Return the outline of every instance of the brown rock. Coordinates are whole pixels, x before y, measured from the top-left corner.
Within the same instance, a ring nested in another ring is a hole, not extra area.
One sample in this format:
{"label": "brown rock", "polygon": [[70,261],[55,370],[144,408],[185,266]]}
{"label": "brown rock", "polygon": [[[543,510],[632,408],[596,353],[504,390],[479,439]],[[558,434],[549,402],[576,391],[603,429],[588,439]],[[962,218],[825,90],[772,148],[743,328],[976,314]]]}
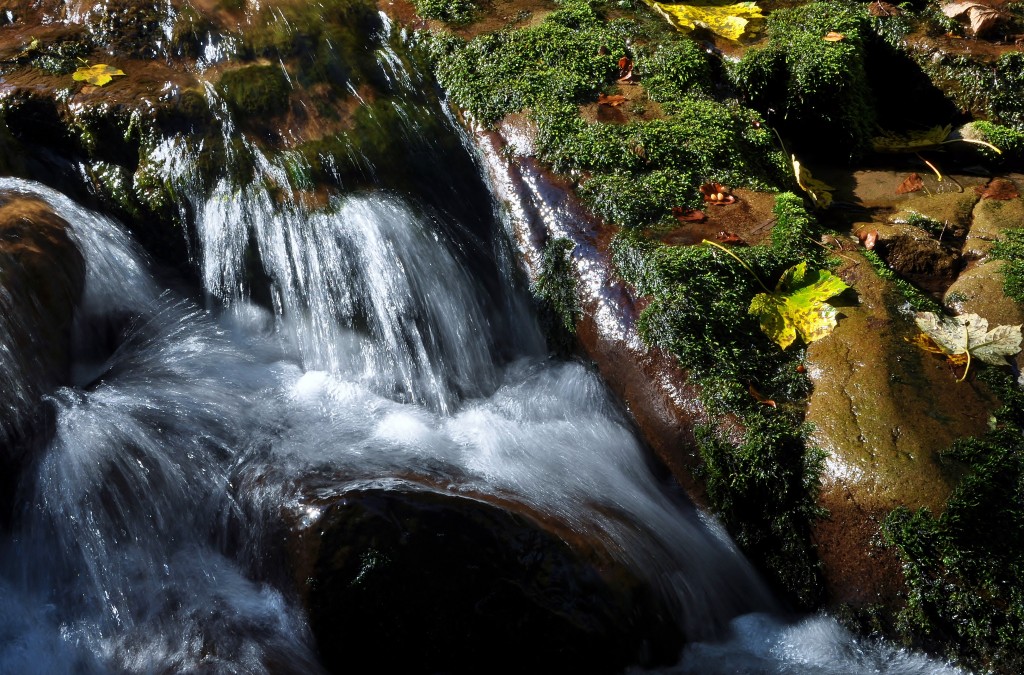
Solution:
{"label": "brown rock", "polygon": [[964,247],[964,255],[980,258],[988,255],[994,242],[999,239],[1006,230],[1024,228],[1024,197],[1010,200],[983,199],[973,208],[973,217]]}
{"label": "brown rock", "polygon": [[920,228],[904,225],[879,226],[875,249],[882,256],[893,271],[924,289],[932,291],[942,290],[952,282],[962,267],[961,255],[959,251],[945,245]]}
{"label": "brown rock", "polygon": [[916,349],[903,339],[914,333],[912,319],[893,310],[894,298],[888,284],[862,259],[843,267],[842,278],[855,288],[860,301],[854,306],[840,308],[840,322],[833,334],[808,346],[807,367],[815,388],[808,405],[807,421],[815,425],[810,439],[828,453],[820,503],[830,510],[830,516],[816,525],[815,538],[823,565],[830,599],[860,606],[881,602],[894,606],[901,582],[899,566],[890,552],[879,549],[874,542],[880,522],[895,506],[923,507],[941,512],[953,485],[937,461],[937,453],[947,448],[954,439],[983,432],[995,403],[988,392],[969,383],[958,384],[943,360]]}

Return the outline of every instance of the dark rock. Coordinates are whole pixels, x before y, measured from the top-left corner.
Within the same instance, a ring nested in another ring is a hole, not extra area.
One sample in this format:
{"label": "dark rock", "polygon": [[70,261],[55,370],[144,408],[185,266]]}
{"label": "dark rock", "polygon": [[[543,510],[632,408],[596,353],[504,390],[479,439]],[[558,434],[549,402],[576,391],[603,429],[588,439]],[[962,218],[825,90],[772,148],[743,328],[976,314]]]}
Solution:
{"label": "dark rock", "polygon": [[67,234],[68,225],[45,204],[36,200],[7,194],[0,196],[0,524],[6,521],[12,489],[19,475],[19,469],[46,434],[47,426],[42,396],[69,381],[73,316],[83,287],[85,268],[81,254]]}
{"label": "dark rock", "polygon": [[901,231],[893,236],[883,237],[880,230],[876,250],[882,256],[893,271],[922,288],[931,291],[942,291],[954,280],[964,265],[959,251],[947,247],[927,233],[917,228],[906,226]]}
{"label": "dark rock", "polygon": [[474,499],[412,487],[408,490],[364,489],[317,501],[319,517],[293,532],[291,567],[309,608],[311,626],[325,665],[333,672],[349,672],[354,664],[373,664],[373,671],[410,672],[550,671],[619,672],[629,664],[648,665],[676,660],[684,640],[669,613],[640,582],[592,541],[566,543],[567,532],[557,533],[535,519]]}

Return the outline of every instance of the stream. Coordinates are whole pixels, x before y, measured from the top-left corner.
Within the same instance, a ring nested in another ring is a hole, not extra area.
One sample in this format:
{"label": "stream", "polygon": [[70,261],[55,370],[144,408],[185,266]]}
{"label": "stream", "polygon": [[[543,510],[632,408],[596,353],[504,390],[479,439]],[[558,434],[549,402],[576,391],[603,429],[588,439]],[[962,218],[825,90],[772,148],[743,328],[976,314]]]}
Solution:
{"label": "stream", "polygon": [[[688,642],[672,664],[655,670],[672,673],[951,673],[959,670],[892,645],[855,637],[826,615],[794,616],[786,613],[714,519],[698,510],[656,470],[626,417],[590,367],[550,356],[516,264],[504,216],[480,174],[456,188],[477,190],[486,210],[468,215],[439,208],[425,195],[382,187],[336,196],[319,209],[272,194],[267,185],[287,183],[284,170],[232,125],[226,106],[219,109],[224,133],[257,169],[252,181],[239,186],[225,174],[208,195],[189,181],[194,150],[170,138],[158,155],[195,216],[202,290],[183,290],[163,276],[121,224],[38,182],[0,178],[0,192],[42,199],[70,224],[69,234],[85,260],[85,286],[74,324],[73,382],[44,396],[54,416],[52,437],[16,484],[19,507],[10,530],[0,535],[0,673],[337,673],[325,663],[307,611],[280,564],[276,541],[282,523],[314,533],[330,505],[367,492],[422,493],[470,499],[539,521],[570,545],[583,541],[642,582]],[[349,644],[341,633],[331,650],[354,653],[349,669],[370,670],[365,654],[399,648],[382,628],[379,643]],[[453,651],[440,671],[503,670],[501,654],[492,669]],[[475,162],[468,140],[460,136],[464,162]],[[395,68],[396,58],[382,51],[382,68]],[[446,118],[446,134],[464,133]],[[250,272],[253,249],[262,274]]]}

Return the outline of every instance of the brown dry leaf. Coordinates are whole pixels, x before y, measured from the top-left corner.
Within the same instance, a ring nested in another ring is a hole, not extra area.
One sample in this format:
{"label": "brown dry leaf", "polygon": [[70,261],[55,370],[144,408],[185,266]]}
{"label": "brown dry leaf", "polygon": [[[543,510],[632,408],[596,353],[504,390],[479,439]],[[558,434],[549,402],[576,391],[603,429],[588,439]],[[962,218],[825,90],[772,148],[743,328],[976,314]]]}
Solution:
{"label": "brown dry leaf", "polygon": [[609,95],[599,94],[597,101],[599,105],[618,106],[625,102],[626,100],[625,96],[618,94]]}
{"label": "brown dry leaf", "polygon": [[1009,200],[1015,199],[1019,197],[1019,192],[1015,183],[1007,179],[993,178],[986,186],[976,186],[974,191],[984,199]]}
{"label": "brown dry leaf", "polygon": [[861,230],[856,233],[858,238],[867,250],[873,250],[877,244],[878,236],[877,230]]}
{"label": "brown dry leaf", "polygon": [[737,244],[745,244],[744,240],[735,233],[727,231],[719,231],[716,236],[717,240],[722,243]]}
{"label": "brown dry leaf", "polygon": [[777,409],[777,403],[773,400],[769,399],[759,392],[752,384],[748,384],[749,392],[754,399],[763,404]]}
{"label": "brown dry leaf", "polygon": [[717,205],[725,205],[735,203],[737,198],[729,192],[728,188],[718,183],[708,183],[700,186],[700,191],[706,203]]}
{"label": "brown dry leaf", "polygon": [[966,24],[967,33],[971,36],[978,37],[990,31],[1008,18],[1006,14],[988,5],[972,0],[961,0],[943,5],[942,11],[947,17],[956,19]]}
{"label": "brown dry leaf", "polygon": [[870,14],[875,17],[879,17],[883,18],[900,15],[902,13],[900,9],[889,3],[878,0],[870,4],[868,9]]}
{"label": "brown dry leaf", "polygon": [[915,192],[923,189],[924,187],[923,179],[918,173],[914,172],[909,175],[896,189],[896,194],[903,194]]}
{"label": "brown dry leaf", "polygon": [[677,207],[672,207],[672,214],[680,223],[695,222],[704,222],[707,218],[706,214],[702,211],[696,209]]}
{"label": "brown dry leaf", "polygon": [[836,42],[841,41],[845,39],[845,35],[834,31],[829,31],[823,38],[824,41],[832,42]]}

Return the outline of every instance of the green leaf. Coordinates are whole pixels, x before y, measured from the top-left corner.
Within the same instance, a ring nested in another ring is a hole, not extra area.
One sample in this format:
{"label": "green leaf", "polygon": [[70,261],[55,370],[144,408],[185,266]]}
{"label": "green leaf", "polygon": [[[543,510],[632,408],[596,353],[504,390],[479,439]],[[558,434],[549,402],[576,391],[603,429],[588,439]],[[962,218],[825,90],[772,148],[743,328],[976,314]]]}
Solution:
{"label": "green leaf", "polygon": [[698,27],[702,27],[730,40],[738,41],[747,34],[757,32],[764,18],[760,9],[755,2],[729,2],[729,0],[706,0],[688,4],[677,3],[657,2],[653,0],[644,1],[664,17],[678,30],[688,32]]}
{"label": "green leaf", "polygon": [[968,354],[972,357],[993,365],[1007,365],[1006,357],[1012,356],[1021,351],[1022,334],[1021,326],[1001,325],[991,330],[988,329],[988,321],[976,314],[969,313],[954,317],[944,317],[931,312],[921,312],[916,315],[915,322],[922,332],[929,337],[948,355]]}
{"label": "green leaf", "polygon": [[807,343],[823,338],[831,332],[837,324],[837,310],[825,301],[849,288],[841,279],[825,270],[808,270],[805,261],[785,270],[774,292],[757,294],[753,299],[748,311],[758,317],[762,331],[784,350],[793,343],[798,335]]}
{"label": "green leaf", "polygon": [[125,74],[122,70],[105,64],[97,64],[90,66],[81,66],[74,72],[72,76],[75,81],[83,81],[96,86],[103,86],[111,81],[114,76],[124,76]]}

